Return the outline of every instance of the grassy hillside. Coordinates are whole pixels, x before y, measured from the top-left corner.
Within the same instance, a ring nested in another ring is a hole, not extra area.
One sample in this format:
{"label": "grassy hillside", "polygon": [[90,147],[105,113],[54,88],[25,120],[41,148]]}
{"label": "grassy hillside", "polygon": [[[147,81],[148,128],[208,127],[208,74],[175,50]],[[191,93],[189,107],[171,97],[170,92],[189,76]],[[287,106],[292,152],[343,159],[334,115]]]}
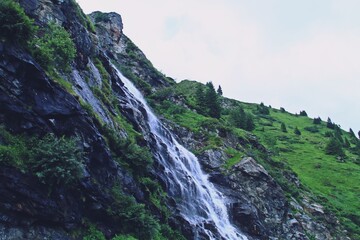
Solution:
{"label": "grassy hillside", "polygon": [[[225,152],[229,158],[223,169],[228,169],[239,161],[245,156],[252,156],[268,170],[288,194],[289,197],[302,198],[300,192],[306,191],[311,192],[316,200],[328,210],[336,214],[353,239],[360,239],[360,232],[360,142],[355,136],[341,129],[333,122],[329,129],[327,122],[321,121],[315,124],[313,119],[307,117],[305,112],[298,114],[290,114],[283,109],[279,110],[268,107],[263,104],[252,104],[244,103],[219,96],[218,100],[221,104],[221,117],[217,119],[209,116],[200,105],[198,94],[200,87],[205,93],[207,87],[199,83],[187,80],[168,88],[160,90],[149,97],[149,101],[159,114],[192,131],[202,139],[202,146],[194,151],[198,153],[206,149],[225,147]],[[246,143],[251,139],[255,139],[267,149],[267,155],[247,143],[235,148],[226,147],[221,136],[221,132],[230,132]],[[245,115],[253,120],[255,127],[248,131],[241,128],[241,121],[236,121],[234,112],[241,108]],[[285,174],[294,172],[301,182],[301,190],[286,179]],[[332,152],[332,147],[328,145],[330,141],[336,142],[339,149]]]}

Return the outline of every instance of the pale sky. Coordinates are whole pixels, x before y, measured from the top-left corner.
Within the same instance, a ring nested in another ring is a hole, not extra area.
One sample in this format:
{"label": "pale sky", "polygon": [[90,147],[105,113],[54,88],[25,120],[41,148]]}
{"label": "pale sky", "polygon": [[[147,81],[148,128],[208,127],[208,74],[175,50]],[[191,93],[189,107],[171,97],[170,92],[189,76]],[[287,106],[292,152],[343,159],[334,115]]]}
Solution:
{"label": "pale sky", "polygon": [[175,78],[178,82],[184,78],[204,82],[212,81],[216,87],[220,84],[225,96],[246,102],[261,103],[277,108],[283,107],[288,111],[294,113],[305,110],[311,118],[319,116],[326,121],[328,116],[347,131],[351,128],[357,133],[360,129],[360,4],[358,0],[195,0],[77,0],[86,14],[96,10],[121,14],[124,26],[124,32],[145,54],[154,65],[158,69],[168,76]]}

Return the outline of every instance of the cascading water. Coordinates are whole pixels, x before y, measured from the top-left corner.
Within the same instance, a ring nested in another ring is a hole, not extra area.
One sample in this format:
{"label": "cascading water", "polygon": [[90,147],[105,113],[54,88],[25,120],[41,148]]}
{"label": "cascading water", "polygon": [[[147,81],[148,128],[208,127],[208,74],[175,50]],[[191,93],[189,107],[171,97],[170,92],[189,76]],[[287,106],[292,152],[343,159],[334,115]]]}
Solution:
{"label": "cascading water", "polygon": [[[224,202],[224,198],[208,180],[208,177],[201,170],[197,157],[177,142],[170,131],[163,126],[160,121],[150,109],[142,95],[130,81],[125,77],[114,67],[115,70],[127,89],[122,89],[126,95],[130,107],[139,111],[139,114],[146,115],[147,122],[155,148],[154,153],[162,166],[164,167],[164,172],[168,186],[169,195],[175,198],[181,214],[195,229],[195,239],[200,239],[203,233],[210,239],[230,239],[228,240],[238,239],[247,240],[246,236],[242,235],[229,221],[229,217]],[[209,229],[209,225],[215,226],[216,230]],[[146,112],[140,111],[139,106]]]}

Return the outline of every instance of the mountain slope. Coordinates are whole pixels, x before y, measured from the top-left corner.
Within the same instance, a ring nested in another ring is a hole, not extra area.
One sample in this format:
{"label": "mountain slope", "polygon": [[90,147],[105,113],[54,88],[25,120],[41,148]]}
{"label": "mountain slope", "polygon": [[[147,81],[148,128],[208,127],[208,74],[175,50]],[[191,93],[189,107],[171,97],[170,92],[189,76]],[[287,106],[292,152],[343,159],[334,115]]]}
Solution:
{"label": "mountain slope", "polygon": [[[225,197],[231,223],[250,239],[347,239],[342,223],[354,240],[359,236],[359,222],[358,186],[359,180],[359,141],[334,125],[329,130],[324,123],[313,125],[312,120],[260,105],[243,103],[215,95],[210,86],[190,81],[177,83],[156,70],[142,52],[122,33],[122,18],[117,14],[96,12],[86,17],[74,1],[20,0],[20,5],[33,20],[24,21],[35,37],[21,30],[15,34],[24,34],[24,38],[17,42],[11,30],[1,37],[0,48],[1,59],[0,66],[0,157],[0,236],[5,239],[36,239],[43,237],[54,239],[207,239],[211,236],[219,236],[216,225],[210,221],[197,226],[188,221],[180,211],[181,197],[173,194],[157,149],[154,145],[154,135],[148,122],[149,114],[145,108],[130,96],[124,85],[124,78],[119,75],[115,66],[141,90],[166,127],[177,140],[193,152],[199,159],[202,169],[209,175],[209,179]],[[326,154],[327,144],[332,138],[343,144],[338,157]],[[6,15],[3,7],[10,7],[21,19],[26,17],[12,0],[4,0],[0,5],[0,14]],[[12,28],[19,25],[15,17]],[[293,133],[296,127],[302,135]],[[341,220],[339,224],[335,215]]]}

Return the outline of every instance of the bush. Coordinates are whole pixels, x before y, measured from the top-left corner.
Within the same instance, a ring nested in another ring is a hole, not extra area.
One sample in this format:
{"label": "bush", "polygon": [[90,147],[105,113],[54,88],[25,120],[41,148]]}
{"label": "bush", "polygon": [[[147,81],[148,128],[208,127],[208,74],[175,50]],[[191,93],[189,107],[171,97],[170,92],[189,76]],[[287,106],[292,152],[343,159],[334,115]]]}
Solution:
{"label": "bush", "polygon": [[9,166],[13,166],[21,169],[25,168],[24,165],[24,160],[28,158],[28,150],[23,137],[19,136],[15,136],[10,133],[11,132],[6,131],[4,127],[0,126],[0,164],[2,165]]}
{"label": "bush", "polygon": [[319,130],[316,126],[310,126],[306,127],[303,129],[312,133],[316,133],[320,131]]}
{"label": "bush", "polygon": [[342,148],[342,146],[340,142],[336,139],[335,138],[331,138],[327,145],[325,149],[326,154],[340,156],[345,156],[345,154]]}
{"label": "bush", "polygon": [[103,233],[95,228],[94,226],[90,226],[90,227],[87,233],[83,238],[83,240],[106,240],[106,239]]}
{"label": "bush", "polygon": [[36,30],[33,20],[32,20],[26,15],[24,11],[19,4],[12,0],[0,0],[0,30],[1,34],[0,39],[7,41],[24,43],[31,39],[32,36]]}
{"label": "bush", "polygon": [[114,240],[137,240],[137,239],[131,236],[127,235],[117,235],[113,238],[111,239]]}
{"label": "bush", "polygon": [[296,127],[295,126],[294,133],[299,136],[301,135],[301,134],[300,130]]}
{"label": "bush", "polygon": [[33,145],[30,151],[29,168],[40,180],[42,182],[51,186],[63,184],[71,184],[81,177],[83,169],[82,159],[83,161],[83,152],[78,146],[78,138],[64,138],[66,137],[56,138],[53,134],[49,134],[39,140],[33,140]]}
{"label": "bush", "polygon": [[53,67],[57,67],[62,70],[66,70],[73,60],[75,58],[76,52],[75,46],[71,38],[69,33],[62,27],[54,23],[49,23],[47,29],[45,29],[45,34],[41,37],[33,39],[31,43],[32,48],[31,50],[34,57],[39,63],[43,67],[48,70]]}
{"label": "bush", "polygon": [[112,217],[114,221],[119,227],[121,231],[125,233],[129,233],[136,237],[140,239],[153,239],[155,235],[158,235],[160,230],[160,225],[150,214],[145,208],[144,204],[140,204],[135,201],[134,197],[126,195],[120,190],[119,186],[115,185],[112,190],[112,194],[114,198],[114,200],[107,210],[108,214]]}

